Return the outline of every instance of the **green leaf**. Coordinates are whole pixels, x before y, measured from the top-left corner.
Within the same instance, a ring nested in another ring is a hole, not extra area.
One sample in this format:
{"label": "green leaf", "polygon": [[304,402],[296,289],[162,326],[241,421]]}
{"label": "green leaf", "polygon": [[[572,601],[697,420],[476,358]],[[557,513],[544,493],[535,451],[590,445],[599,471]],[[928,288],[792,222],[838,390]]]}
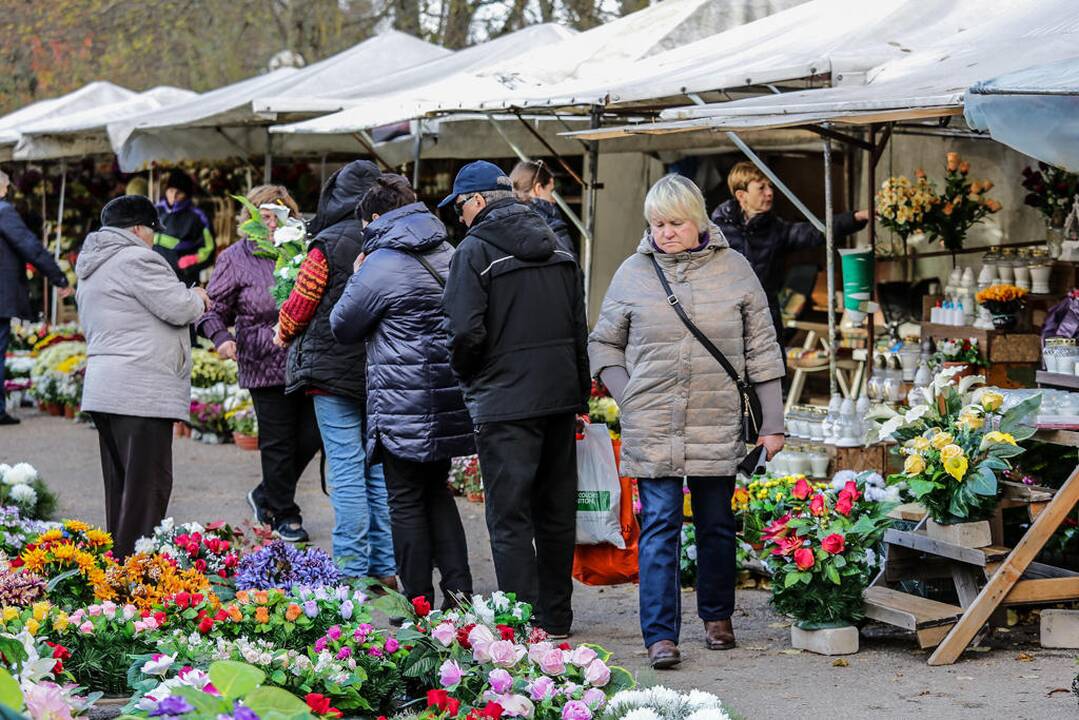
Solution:
{"label": "green leaf", "polygon": [[1037,428],[1029,425],[1023,425],[1015,430],[1012,434],[1017,442],[1022,442],[1031,438],[1037,433]]}
{"label": "green leaf", "polygon": [[991,455],[981,462],[980,466],[989,468],[991,470],[1006,470],[1010,468],[1010,464],[1000,458]]}
{"label": "green leaf", "polygon": [[802,573],[798,572],[792,572],[787,574],[784,580],[784,587],[788,588],[798,583],[801,578]]}
{"label": "green leaf", "polygon": [[985,496],[996,496],[998,485],[996,476],[993,470],[982,464],[978,468],[976,473],[971,474],[966,480],[966,484],[970,491],[975,494]]}
{"label": "green leaf", "polygon": [[257,714],[261,720],[278,720],[311,717],[310,712],[305,702],[286,690],[270,686],[262,686],[253,690],[243,699],[244,705]]}
{"label": "green leaf", "polygon": [[841,555],[836,555],[831,559],[834,565],[837,569],[841,569],[846,567],[847,563],[846,559]]}
{"label": "green leaf", "polygon": [[79,574],[80,572],[79,568],[74,568],[64,572],[52,578],[48,583],[46,587],[46,593],[50,594],[65,580]]}
{"label": "green leaf", "polygon": [[241,699],[260,685],[265,680],[266,676],[264,672],[258,668],[242,662],[232,661],[218,661],[212,663],[209,668],[209,676],[212,683],[223,696],[231,700]]}
{"label": "green leaf", "polygon": [[604,689],[610,697],[620,691],[633,689],[637,684],[632,674],[625,668],[618,666],[610,666],[609,669],[611,674],[608,684]]}
{"label": "green leaf", "polygon": [[824,571],[827,578],[835,585],[841,585],[841,580],[838,572],[835,566],[829,562],[824,565]]}
{"label": "green leaf", "polygon": [[1017,456],[1026,451],[1023,448],[1009,443],[994,443],[986,447],[988,452],[993,456],[999,458],[1007,458]]}
{"label": "green leaf", "polygon": [[9,708],[18,712],[22,711],[24,704],[22,692],[18,682],[7,669],[0,667],[0,705]]}
{"label": "green leaf", "polygon": [[589,643],[584,643],[583,646],[592,649],[597,655],[598,659],[602,660],[606,664],[610,659],[612,655],[610,651],[600,645]]}
{"label": "green leaf", "polygon": [[933,481],[920,478],[911,478],[908,482],[908,490],[916,499],[920,499],[924,496],[931,493],[940,487]]}
{"label": "green leaf", "polygon": [[1037,412],[1041,404],[1041,394],[1036,394],[1019,403],[1004,414],[1000,424],[1000,431],[1014,435],[1022,429],[1023,425],[1023,421],[1029,416]]}

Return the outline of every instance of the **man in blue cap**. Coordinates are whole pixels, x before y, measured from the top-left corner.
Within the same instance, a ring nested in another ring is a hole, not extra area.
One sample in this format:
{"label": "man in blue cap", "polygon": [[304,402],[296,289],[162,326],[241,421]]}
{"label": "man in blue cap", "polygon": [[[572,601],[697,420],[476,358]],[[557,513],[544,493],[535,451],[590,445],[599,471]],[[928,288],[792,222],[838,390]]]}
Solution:
{"label": "man in blue cap", "polygon": [[473,422],[486,495],[486,516],[499,588],[535,606],[539,625],[554,637],[567,637],[572,623],[572,566],[575,541],[576,479],[575,415],[586,410],[591,384],[587,354],[587,330],[581,274],[571,254],[557,249],[557,239],[541,216],[515,198],[510,179],[493,163],[478,160],[463,167],[456,177],[452,192],[438,207],[452,204],[469,231],[453,255],[443,299],[449,333],[451,364],[458,377]]}

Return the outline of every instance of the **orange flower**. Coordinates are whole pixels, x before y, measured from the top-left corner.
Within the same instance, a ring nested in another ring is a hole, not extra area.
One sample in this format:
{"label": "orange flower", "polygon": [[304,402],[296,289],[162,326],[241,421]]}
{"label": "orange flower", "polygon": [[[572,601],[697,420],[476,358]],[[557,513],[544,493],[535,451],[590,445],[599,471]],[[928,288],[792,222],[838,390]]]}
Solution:
{"label": "orange flower", "polygon": [[968,161],[964,161],[959,164],[958,169],[960,173],[964,175],[968,174],[970,169],[970,165]]}
{"label": "orange flower", "polygon": [[267,603],[269,599],[269,595],[267,591],[263,590],[259,590],[254,593],[254,599],[256,604],[263,605]]}
{"label": "orange flower", "polygon": [[239,607],[233,604],[230,604],[227,609],[227,612],[230,618],[234,622],[241,622],[243,619],[243,615]]}
{"label": "orange flower", "polygon": [[970,190],[972,195],[976,196],[981,194],[983,188],[982,184],[978,181],[974,181],[971,185]]}
{"label": "orange flower", "polygon": [[248,593],[245,589],[237,592],[235,596],[237,601],[241,604],[246,604],[250,602]]}
{"label": "orange flower", "polygon": [[301,607],[295,603],[291,603],[286,610],[285,617],[287,621],[291,622],[297,619],[302,611]]}
{"label": "orange flower", "polygon": [[269,621],[269,613],[268,608],[263,606],[257,608],[255,614],[255,618],[258,623],[263,624],[267,624]]}
{"label": "orange flower", "polygon": [[924,169],[920,168],[918,168],[915,172],[915,177],[920,179],[926,177],[926,173]]}
{"label": "orange flower", "polygon": [[987,192],[994,187],[994,183],[988,180],[983,180],[982,183],[983,191]]}
{"label": "orange flower", "polygon": [[959,154],[956,152],[948,152],[946,158],[946,168],[948,172],[955,172],[959,166]]}
{"label": "orange flower", "polygon": [[954,206],[950,203],[946,203],[942,209],[943,214],[946,216],[950,216],[954,210]]}
{"label": "orange flower", "polygon": [[1002,204],[998,201],[994,199],[988,199],[985,204],[990,213],[995,213],[1001,210]]}

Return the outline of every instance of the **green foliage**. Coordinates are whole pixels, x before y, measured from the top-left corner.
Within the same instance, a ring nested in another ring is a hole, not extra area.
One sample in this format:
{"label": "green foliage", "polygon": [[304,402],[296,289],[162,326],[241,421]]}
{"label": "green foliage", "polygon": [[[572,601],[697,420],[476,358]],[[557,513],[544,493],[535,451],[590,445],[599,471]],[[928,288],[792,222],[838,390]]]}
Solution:
{"label": "green foliage", "polygon": [[235,700],[249,693],[263,683],[266,678],[265,672],[249,664],[233,661],[220,661],[212,664],[209,671],[210,680],[222,695],[228,699]]}
{"label": "green foliage", "polygon": [[21,711],[24,707],[23,696],[18,682],[7,669],[0,667],[0,706],[10,709],[17,712]]}

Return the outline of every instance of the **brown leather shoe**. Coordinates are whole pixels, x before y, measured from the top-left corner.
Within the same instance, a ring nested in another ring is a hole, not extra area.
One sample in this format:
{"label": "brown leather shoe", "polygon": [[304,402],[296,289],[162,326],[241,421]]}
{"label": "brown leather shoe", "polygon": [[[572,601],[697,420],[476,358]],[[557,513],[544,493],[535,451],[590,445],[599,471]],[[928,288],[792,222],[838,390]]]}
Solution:
{"label": "brown leather shoe", "polygon": [[670,640],[660,640],[648,647],[648,654],[650,662],[652,668],[658,670],[671,668],[680,663],[680,652],[676,644]]}
{"label": "brown leather shoe", "polygon": [[711,621],[705,621],[704,625],[706,633],[705,646],[710,650],[728,650],[736,647],[736,642],[733,630],[732,622],[729,618],[725,620]]}
{"label": "brown leather shoe", "polygon": [[378,584],[373,584],[367,587],[368,593],[373,597],[382,597],[386,595],[389,590],[398,591],[398,582],[396,576],[390,576],[388,577],[371,577],[370,579],[377,581]]}

